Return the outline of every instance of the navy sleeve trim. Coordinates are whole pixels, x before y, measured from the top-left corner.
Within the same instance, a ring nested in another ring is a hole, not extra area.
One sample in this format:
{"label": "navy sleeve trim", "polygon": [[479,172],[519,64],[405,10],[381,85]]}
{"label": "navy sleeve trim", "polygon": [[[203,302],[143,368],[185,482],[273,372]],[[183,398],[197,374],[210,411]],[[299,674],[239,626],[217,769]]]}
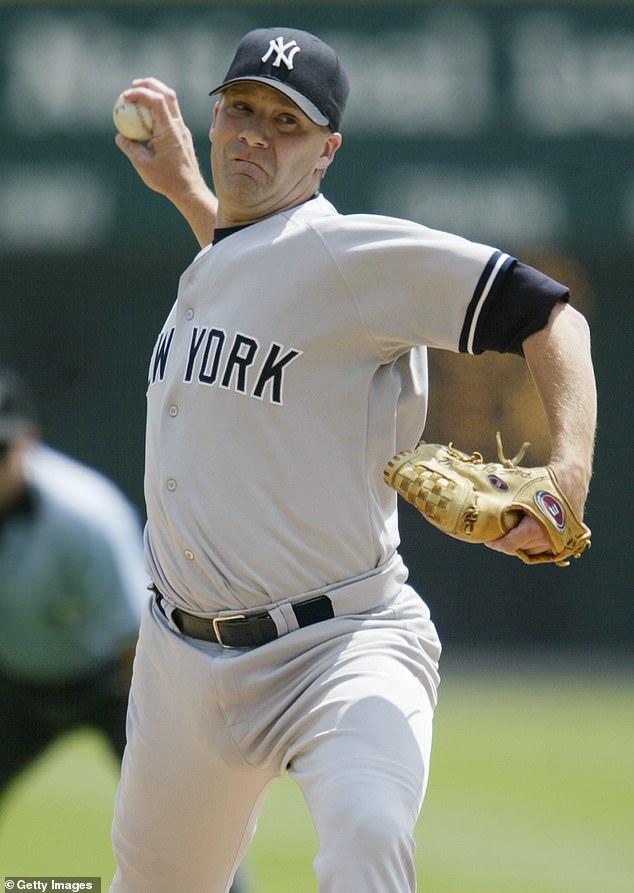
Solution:
{"label": "navy sleeve trim", "polygon": [[[544,328],[555,304],[569,301],[568,288],[536,269],[509,257],[509,261],[488,273],[484,271],[471,303],[477,307],[472,317],[467,337],[461,338],[460,349],[470,353],[477,354],[488,350],[523,356],[523,341],[530,335]],[[481,296],[477,300],[478,289]],[[483,279],[486,283],[481,287]],[[466,320],[463,335],[467,325]]]}
{"label": "navy sleeve trim", "polygon": [[502,275],[516,260],[512,257],[498,250],[493,253],[486,265],[481,275],[467,310],[459,342],[459,351],[465,353],[474,353],[478,352],[475,342],[480,316],[485,305],[495,291]]}

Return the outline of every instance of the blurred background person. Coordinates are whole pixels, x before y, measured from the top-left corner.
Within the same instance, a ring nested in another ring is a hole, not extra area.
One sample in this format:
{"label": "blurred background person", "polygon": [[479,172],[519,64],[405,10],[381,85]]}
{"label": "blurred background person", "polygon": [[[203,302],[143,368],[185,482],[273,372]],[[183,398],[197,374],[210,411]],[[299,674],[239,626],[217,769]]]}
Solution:
{"label": "blurred background person", "polygon": [[139,520],[131,502],[103,475],[46,446],[40,439],[32,395],[26,382],[13,370],[0,368],[0,707],[3,719],[0,734],[0,792],[59,736],[79,727],[94,727],[106,736],[119,762],[125,746],[125,716],[140,610],[147,584]]}

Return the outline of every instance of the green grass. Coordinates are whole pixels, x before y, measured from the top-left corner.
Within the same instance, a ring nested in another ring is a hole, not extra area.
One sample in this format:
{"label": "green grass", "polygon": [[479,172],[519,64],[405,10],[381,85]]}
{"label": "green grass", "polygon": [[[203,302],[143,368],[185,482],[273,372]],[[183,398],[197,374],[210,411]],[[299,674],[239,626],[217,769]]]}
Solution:
{"label": "green grass", "polygon": [[[483,669],[468,663],[445,670],[436,722],[432,774],[425,806],[417,830],[419,891],[431,893],[631,893],[634,888],[634,689],[631,676],[593,673],[588,668],[554,673],[513,670],[509,661]],[[92,733],[79,733],[62,740],[15,785],[5,800],[0,827],[0,875],[101,875],[105,892],[114,869],[109,844],[109,829],[117,770],[102,741]],[[257,893],[317,893],[311,866],[317,842],[304,803],[291,781],[283,780],[269,793],[250,855],[250,867]]]}

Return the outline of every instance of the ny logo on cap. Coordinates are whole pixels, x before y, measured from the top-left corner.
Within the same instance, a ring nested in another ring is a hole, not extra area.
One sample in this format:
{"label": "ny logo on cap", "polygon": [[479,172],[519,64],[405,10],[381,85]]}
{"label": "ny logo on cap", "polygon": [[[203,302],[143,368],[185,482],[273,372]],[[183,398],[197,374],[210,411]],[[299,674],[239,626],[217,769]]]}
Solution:
{"label": "ny logo on cap", "polygon": [[[294,39],[285,44],[282,36],[269,40],[269,48],[260,61],[264,62],[268,61],[272,54],[276,52],[276,56],[272,64],[275,67],[280,67],[283,61],[289,70],[293,70],[293,59],[295,55],[301,51],[301,49]],[[290,49],[290,53],[286,52]]]}

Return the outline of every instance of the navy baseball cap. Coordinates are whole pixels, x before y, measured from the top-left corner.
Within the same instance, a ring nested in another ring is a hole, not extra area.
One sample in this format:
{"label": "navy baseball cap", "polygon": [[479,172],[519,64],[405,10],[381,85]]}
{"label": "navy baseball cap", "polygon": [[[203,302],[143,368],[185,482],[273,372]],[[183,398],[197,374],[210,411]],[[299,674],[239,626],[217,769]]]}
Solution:
{"label": "navy baseball cap", "polygon": [[36,425],[36,415],[34,399],[30,389],[23,378],[16,371],[2,367],[0,371],[0,443],[10,443],[27,429]]}
{"label": "navy baseball cap", "polygon": [[233,59],[223,82],[211,91],[210,96],[220,92],[232,84],[243,81],[259,82],[272,87],[288,97],[317,125],[326,125],[333,131],[338,131],[349,91],[349,82],[340,60],[333,49],[314,35],[302,30],[281,27],[251,30],[240,40]]}

